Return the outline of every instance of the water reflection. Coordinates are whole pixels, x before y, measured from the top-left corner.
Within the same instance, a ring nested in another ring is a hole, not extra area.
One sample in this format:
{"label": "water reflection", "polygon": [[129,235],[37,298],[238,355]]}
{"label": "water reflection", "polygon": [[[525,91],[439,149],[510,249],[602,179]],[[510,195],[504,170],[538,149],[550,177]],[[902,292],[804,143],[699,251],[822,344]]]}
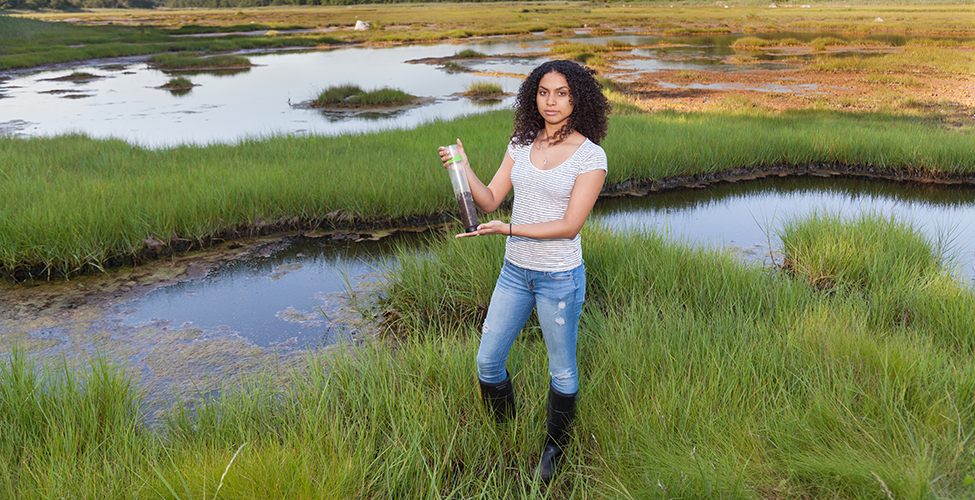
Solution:
{"label": "water reflection", "polygon": [[900,183],[839,177],[770,177],[741,183],[724,183],[701,189],[689,189],[651,194],[645,197],[608,199],[598,203],[593,215],[601,222],[619,231],[656,230],[666,232],[674,239],[696,245],[731,246],[751,261],[767,262],[770,247],[777,250],[782,246],[778,236],[782,223],[816,214],[838,214],[846,218],[853,218],[865,213],[892,215],[901,220],[910,221],[932,242],[942,242],[948,255],[969,282],[975,274],[975,191],[969,187],[942,186],[918,183]]}
{"label": "water reflection", "polygon": [[354,332],[355,300],[350,300],[350,293],[369,295],[369,286],[378,281],[394,246],[419,249],[422,243],[415,233],[391,236],[379,241],[336,241],[320,238],[294,237],[254,258],[228,262],[209,272],[206,277],[157,289],[144,298],[118,306],[124,324],[168,324],[182,329],[193,326],[208,335],[237,335],[260,347],[322,347],[350,339]]}

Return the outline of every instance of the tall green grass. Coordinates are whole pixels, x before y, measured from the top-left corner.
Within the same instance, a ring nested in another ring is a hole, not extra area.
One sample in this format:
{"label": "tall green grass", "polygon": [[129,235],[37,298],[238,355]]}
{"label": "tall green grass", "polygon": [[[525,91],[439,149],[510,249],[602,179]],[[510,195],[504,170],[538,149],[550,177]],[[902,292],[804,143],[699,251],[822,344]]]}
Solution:
{"label": "tall green grass", "polygon": [[[69,272],[122,257],[133,257],[152,242],[204,241],[211,235],[247,234],[273,224],[338,225],[452,213],[453,202],[446,179],[435,157],[436,147],[461,137],[479,175],[487,180],[497,166],[511,127],[511,112],[499,111],[402,130],[334,137],[276,137],[243,139],[236,145],[182,146],[152,150],[115,140],[95,140],[80,136],[24,139],[0,137],[0,160],[5,166],[0,181],[0,266],[8,272],[31,267],[36,273]],[[773,116],[750,113],[629,115],[613,117],[605,146],[610,162],[607,187],[629,188],[679,176],[712,176],[728,170],[829,164],[833,168],[869,168],[921,173],[932,176],[971,174],[975,169],[975,130],[946,130],[936,122],[886,115],[849,115],[821,112],[802,112]]]}
{"label": "tall green grass", "polygon": [[[178,404],[154,431],[147,431],[134,410],[139,396],[116,366],[95,362],[89,372],[32,366],[20,354],[0,366],[0,492],[11,498],[67,496],[74,498],[400,498],[788,498],[899,499],[968,498],[974,490],[963,479],[975,471],[975,366],[972,359],[974,294],[944,274],[934,247],[906,225],[876,217],[846,222],[825,218],[797,221],[783,231],[789,260],[840,260],[849,269],[865,268],[879,279],[861,280],[855,272],[838,273],[831,288],[814,287],[804,275],[751,267],[722,252],[676,244],[653,232],[619,235],[596,226],[582,232],[589,284],[579,343],[581,382],[579,410],[563,472],[548,489],[530,479],[542,445],[548,374],[544,343],[533,321],[515,344],[508,362],[518,396],[518,416],[502,429],[480,407],[474,363],[481,313],[489,300],[503,252],[503,238],[438,238],[427,256],[403,251],[388,275],[386,310],[396,336],[387,343],[369,344],[353,354],[315,356],[283,386],[277,377],[261,376],[206,401]],[[945,313],[907,323],[876,321],[880,308],[896,312],[900,303],[886,298],[909,293],[921,318],[940,309]],[[833,235],[863,234],[870,257],[852,256]]]}

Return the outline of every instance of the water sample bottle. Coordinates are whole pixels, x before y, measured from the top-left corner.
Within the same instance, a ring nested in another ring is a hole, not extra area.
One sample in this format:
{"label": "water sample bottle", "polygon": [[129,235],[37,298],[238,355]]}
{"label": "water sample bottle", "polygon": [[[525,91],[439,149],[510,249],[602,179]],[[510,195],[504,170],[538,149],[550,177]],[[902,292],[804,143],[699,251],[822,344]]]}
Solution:
{"label": "water sample bottle", "polygon": [[448,169],[449,175],[456,201],[457,201],[461,220],[466,232],[471,232],[476,231],[479,223],[477,217],[471,192],[459,148],[456,144],[452,144],[445,147],[449,153],[451,157],[448,161]]}

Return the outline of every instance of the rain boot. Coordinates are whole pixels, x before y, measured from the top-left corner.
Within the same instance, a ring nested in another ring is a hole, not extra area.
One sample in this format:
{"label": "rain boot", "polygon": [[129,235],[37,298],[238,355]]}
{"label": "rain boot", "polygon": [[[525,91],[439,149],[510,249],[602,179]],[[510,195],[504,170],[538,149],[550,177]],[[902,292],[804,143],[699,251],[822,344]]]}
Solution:
{"label": "rain boot", "polygon": [[556,474],[564,454],[563,448],[567,445],[569,437],[567,431],[575,415],[577,394],[568,395],[560,393],[550,386],[547,410],[547,433],[544,448],[538,465],[535,472],[535,477],[547,484]]}
{"label": "rain boot", "polygon": [[490,409],[497,424],[502,424],[515,416],[515,397],[510,375],[506,379],[498,383],[490,383],[479,380],[481,396],[483,402],[486,407]]}

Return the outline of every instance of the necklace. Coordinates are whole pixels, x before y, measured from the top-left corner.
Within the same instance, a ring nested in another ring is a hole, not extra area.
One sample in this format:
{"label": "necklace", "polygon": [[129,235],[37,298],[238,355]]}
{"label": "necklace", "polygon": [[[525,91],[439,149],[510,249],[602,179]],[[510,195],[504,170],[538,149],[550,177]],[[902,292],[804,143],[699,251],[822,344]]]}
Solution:
{"label": "necklace", "polygon": [[[554,152],[550,152],[550,153],[546,155],[544,151],[541,147],[540,142],[537,148],[543,155],[543,167],[547,166],[548,159],[554,154]],[[550,149],[552,148],[547,148]]]}

